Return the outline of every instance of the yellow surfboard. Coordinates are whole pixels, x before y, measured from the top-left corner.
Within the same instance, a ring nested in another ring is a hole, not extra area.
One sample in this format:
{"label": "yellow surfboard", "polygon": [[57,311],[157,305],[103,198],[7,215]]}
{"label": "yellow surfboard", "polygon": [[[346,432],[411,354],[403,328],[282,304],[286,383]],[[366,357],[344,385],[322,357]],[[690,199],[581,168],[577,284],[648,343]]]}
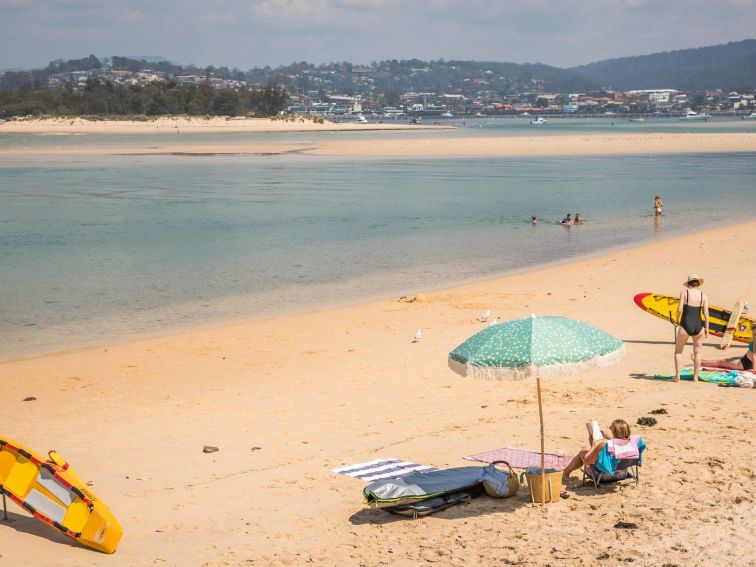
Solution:
{"label": "yellow surfboard", "polygon": [[725,332],[723,335],[720,345],[720,349],[725,350],[731,345],[735,332],[738,327],[738,323],[741,317],[744,306],[743,300],[738,300],[733,307]]}
{"label": "yellow surfboard", "polygon": [[[677,317],[679,298],[662,294],[646,293],[640,293],[634,296],[634,301],[637,306],[648,313],[677,325],[679,321]],[[731,315],[731,311],[715,306],[709,305],[709,330],[711,334],[722,337],[727,330]],[[749,344],[754,339],[751,330],[753,320],[741,315],[733,329],[733,340]]]}
{"label": "yellow surfboard", "polygon": [[48,460],[21,444],[5,438],[0,438],[0,491],[38,519],[90,548],[107,553],[114,553],[123,533],[123,528],[105,505],[57,453],[50,451]]}

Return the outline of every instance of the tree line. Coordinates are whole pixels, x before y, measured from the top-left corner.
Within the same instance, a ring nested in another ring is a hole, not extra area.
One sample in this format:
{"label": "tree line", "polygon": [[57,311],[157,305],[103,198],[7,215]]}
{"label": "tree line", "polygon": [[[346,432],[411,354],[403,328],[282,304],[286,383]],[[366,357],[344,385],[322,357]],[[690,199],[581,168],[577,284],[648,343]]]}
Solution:
{"label": "tree line", "polygon": [[111,116],[143,115],[150,116],[175,115],[207,115],[236,116],[240,115],[273,116],[286,108],[287,94],[286,89],[275,85],[238,89],[217,89],[205,84],[195,85],[180,85],[171,80],[155,82],[145,86],[119,87],[109,82],[91,78],[87,82],[83,90],[77,93],[69,83],[60,89],[36,88],[25,86],[16,91],[0,91],[0,118],[30,115],[48,115],[61,116],[84,115]]}
{"label": "tree line", "polygon": [[[51,61],[45,68],[28,71],[10,71],[0,74],[0,91],[7,90],[15,91],[25,87],[41,88],[48,84],[50,75],[80,71],[89,71],[99,69],[108,62],[113,69],[135,72],[146,70],[161,72],[168,77],[186,74],[198,75],[202,77],[213,77],[225,79],[248,80],[244,72],[238,69],[229,69],[225,66],[198,67],[194,65],[183,66],[165,61],[146,61],[117,56],[101,59],[93,55],[87,57],[68,60],[58,59]],[[272,82],[268,79],[255,82],[258,84],[266,84]]]}

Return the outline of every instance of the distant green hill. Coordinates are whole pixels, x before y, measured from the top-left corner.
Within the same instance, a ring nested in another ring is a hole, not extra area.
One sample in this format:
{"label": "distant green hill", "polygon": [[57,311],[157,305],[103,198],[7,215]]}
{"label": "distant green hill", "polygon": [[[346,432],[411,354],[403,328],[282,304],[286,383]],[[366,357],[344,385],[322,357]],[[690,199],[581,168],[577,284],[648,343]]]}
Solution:
{"label": "distant green hill", "polygon": [[750,88],[756,87],[756,38],[720,45],[658,53],[647,55],[605,60],[572,68],[568,70],[594,83],[618,90],[664,88],[672,88],[680,90],[701,90],[719,88],[727,90]]}
{"label": "distant green hill", "polygon": [[250,69],[246,74],[248,81],[259,84],[274,83],[284,85],[289,91],[294,93],[325,88],[351,94],[379,92],[386,93],[420,92],[451,93],[475,96],[480,92],[501,95],[525,92],[579,92],[593,89],[595,85],[574,73],[562,69],[541,64],[521,64],[501,62],[445,60],[394,60],[377,61],[368,66],[362,66],[350,63],[334,63],[318,65],[302,62],[272,69],[268,67]]}
{"label": "distant green hill", "polygon": [[[184,74],[246,81],[255,85],[278,84],[292,93],[329,91],[344,94],[374,95],[381,92],[394,101],[400,93],[411,91],[458,94],[489,97],[506,96],[519,93],[580,92],[598,90],[602,87],[618,90],[664,88],[673,88],[685,91],[699,91],[709,89],[742,90],[756,88],[756,38],[722,45],[606,60],[567,69],[542,64],[443,60],[387,60],[363,66],[346,62],[315,65],[304,61],[274,68],[257,67],[244,71],[234,68],[184,66],[154,57],[133,58],[114,56],[108,59],[114,69],[136,71],[146,69],[162,72],[169,78]],[[0,73],[0,91],[15,91],[25,87],[46,88],[50,75],[98,69],[105,62],[91,55],[82,59],[52,61],[45,69]]]}
{"label": "distant green hill", "polygon": [[123,57],[134,60],[143,61],[149,63],[153,63],[166,62],[173,65],[177,65],[178,64],[163,56],[141,55],[127,55]]}

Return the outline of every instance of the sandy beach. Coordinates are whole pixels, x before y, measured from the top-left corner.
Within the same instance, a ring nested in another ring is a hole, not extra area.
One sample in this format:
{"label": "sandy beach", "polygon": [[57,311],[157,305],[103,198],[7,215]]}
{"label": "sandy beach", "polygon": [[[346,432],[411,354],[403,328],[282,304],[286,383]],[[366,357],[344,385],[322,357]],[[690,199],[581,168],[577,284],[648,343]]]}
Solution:
{"label": "sandy beach", "polygon": [[[688,272],[701,273],[711,303],[727,307],[750,292],[756,273],[748,253],[756,235],[754,222],[614,252],[602,256],[439,291],[417,290],[411,301],[395,298],[363,305],[193,331],[0,363],[5,403],[3,434],[41,451],[56,448],[91,485],[124,525],[125,535],[115,556],[107,556],[82,548],[10,504],[11,523],[0,523],[0,557],[8,565],[261,565],[561,565],[752,565],[755,546],[754,390],[652,380],[650,375],[673,370],[672,326],[641,312],[631,300],[635,292],[648,291],[676,294]],[[535,314],[569,316],[593,323],[625,341],[627,354],[623,362],[603,370],[544,382],[546,446],[548,451],[573,453],[585,443],[585,421],[624,418],[649,444],[639,487],[609,488],[596,495],[573,477],[567,499],[548,506],[531,506],[525,488],[514,498],[498,501],[485,496],[417,521],[364,507],[361,481],[331,474],[332,468],[382,457],[397,457],[437,466],[464,466],[463,456],[504,446],[537,448],[539,440],[535,384],[531,381],[499,383],[459,377],[447,368],[447,353],[483,326],[477,319],[486,308],[502,320]],[[659,408],[668,410],[654,427],[636,426],[636,420]],[[708,135],[707,140],[736,139],[753,150],[754,136]],[[705,356],[720,356],[717,337],[706,340]],[[746,346],[738,343],[726,354],[741,357]],[[637,524],[637,529],[614,528],[619,521]],[[217,453],[203,454],[204,444],[220,447]],[[411,342],[417,327],[424,332],[420,343]]]}
{"label": "sandy beach", "polygon": [[[448,133],[449,126],[394,124],[376,124],[295,122],[259,119],[163,119],[141,122],[126,121],[42,120],[13,121],[0,124],[0,133],[14,133],[60,135],[124,135],[119,145],[104,143],[89,146],[51,145],[43,147],[12,147],[0,149],[0,157],[29,156],[187,155],[271,155],[293,153],[315,156],[341,157],[426,158],[568,155],[611,155],[756,152],[756,132],[709,132],[704,129],[693,132],[639,132],[593,133],[566,135],[555,131],[547,134],[474,136]],[[379,139],[342,139],[335,137],[320,141],[281,141],[198,143],[191,140],[192,135],[199,133],[302,132],[334,131],[355,132],[372,130],[396,131]],[[135,144],[125,135],[164,133],[174,135]],[[439,130],[435,134],[419,137],[407,137],[404,133],[423,129]]]}
{"label": "sandy beach", "polygon": [[334,141],[304,152],[319,155],[338,155],[396,157],[486,157],[509,156],[576,155],[645,154],[714,152],[719,153],[756,151],[756,134],[752,133],[626,133],[610,134],[513,136],[452,138],[441,134],[435,138],[417,139],[395,139],[376,141]]}
{"label": "sandy beach", "polygon": [[53,134],[125,135],[134,134],[164,134],[169,135],[190,134],[278,132],[352,131],[442,129],[450,128],[449,126],[426,124],[409,125],[408,121],[380,123],[376,121],[367,123],[327,121],[320,123],[308,119],[291,117],[287,119],[224,117],[198,117],[180,116],[152,118],[141,120],[91,120],[79,117],[60,118],[26,119],[10,120],[0,124],[0,133]]}

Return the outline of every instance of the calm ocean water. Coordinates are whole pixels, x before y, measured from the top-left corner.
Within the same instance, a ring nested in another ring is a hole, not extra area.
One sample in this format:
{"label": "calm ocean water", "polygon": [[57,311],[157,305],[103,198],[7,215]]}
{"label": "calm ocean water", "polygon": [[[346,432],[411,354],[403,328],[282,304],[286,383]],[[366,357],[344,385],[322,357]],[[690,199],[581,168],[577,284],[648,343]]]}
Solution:
{"label": "calm ocean water", "polygon": [[[626,245],[752,218],[756,161],[754,154],[686,155],[484,159],[329,159],[294,156],[183,157],[163,156],[41,159],[0,158],[0,358],[95,342],[113,341],[129,335],[302,310],[412,292]],[[587,220],[582,226],[564,227],[556,224],[567,212],[580,212]],[[666,215],[658,222],[650,212],[654,194],[663,195]],[[18,145],[18,140],[0,136],[0,146]],[[531,213],[544,220],[535,227],[528,223]],[[97,137],[86,136],[83,143],[97,143]]]}

